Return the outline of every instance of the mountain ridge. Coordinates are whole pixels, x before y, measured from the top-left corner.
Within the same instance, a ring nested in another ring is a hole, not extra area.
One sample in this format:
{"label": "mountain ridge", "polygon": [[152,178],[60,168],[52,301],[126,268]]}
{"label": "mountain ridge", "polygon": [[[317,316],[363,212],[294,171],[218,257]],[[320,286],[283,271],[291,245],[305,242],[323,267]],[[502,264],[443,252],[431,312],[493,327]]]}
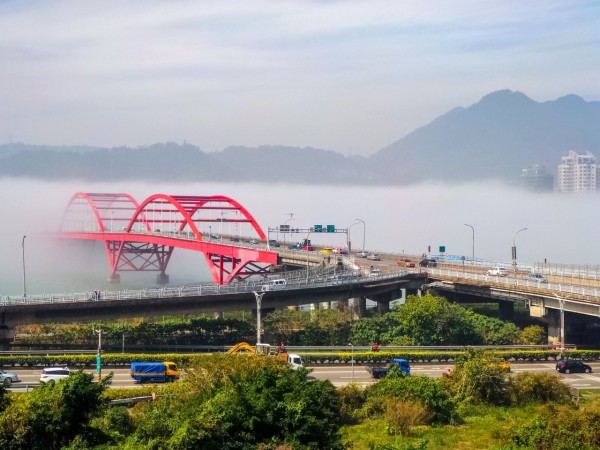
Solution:
{"label": "mountain ridge", "polygon": [[24,176],[46,179],[65,179],[98,177],[107,180],[152,180],[163,177],[176,181],[233,181],[341,184],[407,184],[430,180],[450,182],[466,182],[491,179],[509,182],[517,180],[522,169],[534,164],[544,164],[552,173],[569,150],[590,151],[600,157],[600,102],[589,102],[574,94],[568,94],[551,101],[537,102],[520,92],[504,89],[487,94],[473,105],[455,107],[369,156],[345,156],[334,151],[308,147],[294,147],[279,145],[263,145],[256,147],[230,146],[218,152],[205,152],[191,143],[164,142],[142,147],[53,146],[17,143],[0,145],[0,176]]}

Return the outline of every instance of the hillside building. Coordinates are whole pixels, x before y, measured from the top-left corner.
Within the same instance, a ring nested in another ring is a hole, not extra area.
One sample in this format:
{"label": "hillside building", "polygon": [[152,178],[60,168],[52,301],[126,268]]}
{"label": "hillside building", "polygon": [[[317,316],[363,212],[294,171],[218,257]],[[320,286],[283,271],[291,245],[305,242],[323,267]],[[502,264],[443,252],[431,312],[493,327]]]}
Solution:
{"label": "hillside building", "polygon": [[558,168],[557,190],[560,192],[591,192],[596,190],[598,186],[598,165],[596,159],[591,152],[579,153],[575,151],[569,151],[568,155],[561,158],[562,161]]}
{"label": "hillside building", "polygon": [[529,190],[541,192],[542,191],[552,191],[554,187],[554,178],[552,174],[548,172],[545,166],[537,164],[529,166],[527,169],[522,169],[520,180],[523,187]]}

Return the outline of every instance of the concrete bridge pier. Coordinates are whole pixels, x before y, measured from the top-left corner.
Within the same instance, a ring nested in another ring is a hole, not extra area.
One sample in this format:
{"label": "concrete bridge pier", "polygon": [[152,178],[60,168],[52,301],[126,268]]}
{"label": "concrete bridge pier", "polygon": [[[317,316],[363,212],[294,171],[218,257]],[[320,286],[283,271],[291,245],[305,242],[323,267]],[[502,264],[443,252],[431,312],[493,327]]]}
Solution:
{"label": "concrete bridge pier", "polygon": [[366,307],[366,297],[363,296],[356,299],[354,299],[354,303],[357,307],[356,313],[358,318],[360,318],[365,317],[367,308]]}
{"label": "concrete bridge pier", "polygon": [[512,321],[514,318],[514,302],[510,301],[505,301],[499,300],[498,304],[499,308],[499,319],[507,321]]}
{"label": "concrete bridge pier", "polygon": [[158,285],[167,285],[169,282],[169,275],[165,273],[160,273],[156,275],[156,281]]}
{"label": "concrete bridge pier", "polygon": [[[546,314],[544,318],[548,324],[547,328],[548,332],[548,344],[556,345],[560,345],[561,332],[560,311],[553,309],[546,309]],[[565,343],[569,342],[567,337],[566,324],[565,322]]]}
{"label": "concrete bridge pier", "polygon": [[5,324],[1,324],[0,327],[0,349],[5,350],[9,348],[10,343],[14,340],[16,333],[16,328],[11,328]]}
{"label": "concrete bridge pier", "polygon": [[109,276],[108,275],[107,281],[112,284],[119,284],[120,282],[120,274],[112,272]]}

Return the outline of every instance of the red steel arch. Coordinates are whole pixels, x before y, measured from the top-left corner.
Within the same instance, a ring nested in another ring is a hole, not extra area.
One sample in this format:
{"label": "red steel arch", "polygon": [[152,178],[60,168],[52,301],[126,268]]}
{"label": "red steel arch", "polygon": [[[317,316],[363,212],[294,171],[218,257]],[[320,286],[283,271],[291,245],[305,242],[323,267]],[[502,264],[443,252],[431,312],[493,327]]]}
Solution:
{"label": "red steel arch", "polygon": [[240,224],[248,224],[261,240],[266,240],[266,236],[254,218],[240,203],[226,196],[191,196],[154,194],[138,204],[130,194],[106,194],[77,192],[70,200],[63,217],[61,232],[71,238],[103,240],[109,258],[112,279],[119,280],[118,271],[159,271],[159,282],[167,282],[166,269],[174,248],[184,248],[203,252],[216,284],[223,284],[257,274],[264,274],[270,265],[277,263],[277,253],[214,242],[204,240],[202,226],[208,223],[209,235],[213,223],[235,225],[239,233]]}

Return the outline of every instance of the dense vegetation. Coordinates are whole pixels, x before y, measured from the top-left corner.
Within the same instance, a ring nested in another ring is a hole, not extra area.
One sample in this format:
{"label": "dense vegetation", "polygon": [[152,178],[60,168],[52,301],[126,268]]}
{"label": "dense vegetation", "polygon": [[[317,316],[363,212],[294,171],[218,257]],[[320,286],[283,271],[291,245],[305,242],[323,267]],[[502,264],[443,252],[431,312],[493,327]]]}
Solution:
{"label": "dense vegetation", "polygon": [[305,370],[291,371],[277,358],[218,355],[202,357],[202,364],[188,366],[186,378],[173,384],[136,389],[135,395],[156,392],[156,401],[139,403],[132,407],[110,406],[108,399],[133,395],[129,390],[115,389],[105,392],[107,379],[95,384],[92,376],[80,372],[60,382],[42,385],[29,394],[9,394],[0,385],[0,449],[187,449],[192,448],[285,450],[300,449],[355,449],[390,450],[466,448],[514,450],[519,449],[591,449],[600,446],[600,405],[593,403],[571,403],[568,387],[555,374],[527,373],[510,377],[492,354],[471,350],[458,362],[454,371],[440,379],[405,375],[399,371],[391,371],[386,378],[366,388],[352,384],[336,390],[330,382],[311,380]]}
{"label": "dense vegetation", "polygon": [[[354,320],[353,312],[346,308],[310,311],[282,309],[267,315],[263,321],[266,341],[277,342],[283,340],[289,345],[345,345],[349,342],[359,345],[369,345],[376,341],[381,345],[416,345],[543,344],[546,340],[544,328],[534,325],[520,330],[515,324],[475,312],[459,305],[451,303],[442,297],[427,296],[409,296],[405,305],[395,305],[390,313]],[[242,315],[238,313],[222,318],[200,316],[154,320],[95,323],[103,329],[103,341],[105,345],[120,346],[126,340],[126,346],[163,344],[172,345],[232,345],[241,341],[253,341],[256,334],[255,318],[250,314]],[[16,344],[67,343],[94,346],[97,341],[90,324],[63,325],[47,324],[38,326],[21,327]]]}

